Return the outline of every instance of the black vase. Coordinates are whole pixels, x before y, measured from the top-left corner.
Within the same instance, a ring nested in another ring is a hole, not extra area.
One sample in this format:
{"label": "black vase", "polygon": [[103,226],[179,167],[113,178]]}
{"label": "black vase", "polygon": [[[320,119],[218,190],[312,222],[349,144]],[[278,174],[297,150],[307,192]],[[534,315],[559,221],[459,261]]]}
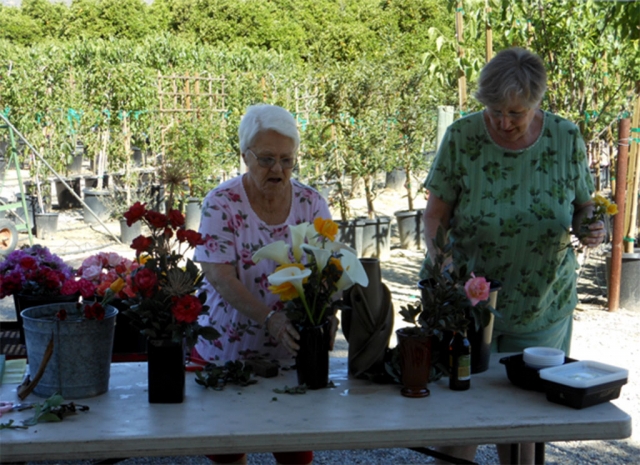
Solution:
{"label": "black vase", "polygon": [[38,296],[22,294],[14,294],[14,305],[16,312],[17,320],[17,324],[19,328],[20,336],[20,344],[25,344],[25,339],[21,311],[33,307],[43,305],[58,303],[77,302],[79,298],[78,294],[72,295],[44,296]]}
{"label": "black vase", "polygon": [[327,387],[329,376],[329,352],[330,330],[331,325],[329,320],[325,320],[325,322],[317,326],[303,326],[297,328],[300,335],[298,343],[300,347],[296,357],[296,365],[298,385],[305,385],[310,389],[318,389]]}
{"label": "black vase", "polygon": [[124,313],[130,307],[120,299],[114,299],[111,303],[118,311],[116,318],[116,323],[113,346],[114,361],[125,361],[142,360],[146,359],[145,355],[146,345],[146,337],[140,333],[140,331],[131,324],[131,319]]}
{"label": "black vase", "polygon": [[185,351],[182,343],[177,343],[170,339],[147,339],[147,346],[148,368],[148,397],[149,403],[181,403],[184,401],[185,389]]}

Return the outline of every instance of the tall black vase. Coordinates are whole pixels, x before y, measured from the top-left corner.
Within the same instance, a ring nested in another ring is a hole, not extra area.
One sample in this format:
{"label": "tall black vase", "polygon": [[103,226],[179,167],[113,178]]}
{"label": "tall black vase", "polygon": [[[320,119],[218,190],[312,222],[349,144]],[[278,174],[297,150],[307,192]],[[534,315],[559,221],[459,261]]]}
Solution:
{"label": "tall black vase", "polygon": [[174,342],[170,339],[147,339],[147,346],[148,368],[148,397],[149,403],[181,403],[184,401],[185,389],[185,352],[183,344]]}
{"label": "tall black vase", "polygon": [[330,330],[331,326],[329,320],[325,320],[325,322],[317,326],[308,326],[298,327],[298,331],[300,336],[298,343],[300,347],[296,357],[296,366],[298,385],[305,385],[310,389],[318,389],[327,387],[329,378],[329,352]]}

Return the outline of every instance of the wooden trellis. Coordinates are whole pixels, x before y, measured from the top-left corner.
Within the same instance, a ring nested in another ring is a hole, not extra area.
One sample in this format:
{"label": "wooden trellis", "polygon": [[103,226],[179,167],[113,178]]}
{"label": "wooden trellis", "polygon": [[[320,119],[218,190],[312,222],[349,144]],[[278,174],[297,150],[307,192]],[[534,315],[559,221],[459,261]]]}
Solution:
{"label": "wooden trellis", "polygon": [[159,71],[157,87],[158,88],[159,110],[160,114],[169,114],[173,117],[182,113],[196,113],[196,115],[206,114],[212,118],[217,114],[226,113],[226,96],[225,87],[226,81],[224,76],[215,77],[201,76],[196,72],[193,76],[188,73],[184,75],[162,75]]}

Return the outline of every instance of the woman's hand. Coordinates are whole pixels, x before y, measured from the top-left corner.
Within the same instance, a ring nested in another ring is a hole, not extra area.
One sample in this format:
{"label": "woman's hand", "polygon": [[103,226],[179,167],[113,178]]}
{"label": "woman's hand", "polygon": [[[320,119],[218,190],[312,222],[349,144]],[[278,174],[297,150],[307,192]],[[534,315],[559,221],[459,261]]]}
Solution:
{"label": "woman's hand", "polygon": [[584,245],[590,248],[596,247],[603,243],[606,235],[605,226],[602,221],[597,221],[583,227],[589,231],[580,238],[580,242]]}
{"label": "woman's hand", "polygon": [[300,347],[297,343],[300,337],[298,333],[284,312],[276,312],[267,320],[267,330],[272,337],[286,348],[288,352],[295,356]]}

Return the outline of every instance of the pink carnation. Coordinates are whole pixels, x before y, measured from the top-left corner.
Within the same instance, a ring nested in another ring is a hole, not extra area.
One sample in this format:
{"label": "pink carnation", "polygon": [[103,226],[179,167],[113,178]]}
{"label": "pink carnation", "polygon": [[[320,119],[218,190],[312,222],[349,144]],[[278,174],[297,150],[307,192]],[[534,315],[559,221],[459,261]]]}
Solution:
{"label": "pink carnation", "polygon": [[475,277],[474,273],[471,273],[472,278],[467,281],[464,286],[466,294],[470,301],[473,307],[474,306],[481,301],[487,300],[489,297],[490,287],[490,283],[483,277]]}

